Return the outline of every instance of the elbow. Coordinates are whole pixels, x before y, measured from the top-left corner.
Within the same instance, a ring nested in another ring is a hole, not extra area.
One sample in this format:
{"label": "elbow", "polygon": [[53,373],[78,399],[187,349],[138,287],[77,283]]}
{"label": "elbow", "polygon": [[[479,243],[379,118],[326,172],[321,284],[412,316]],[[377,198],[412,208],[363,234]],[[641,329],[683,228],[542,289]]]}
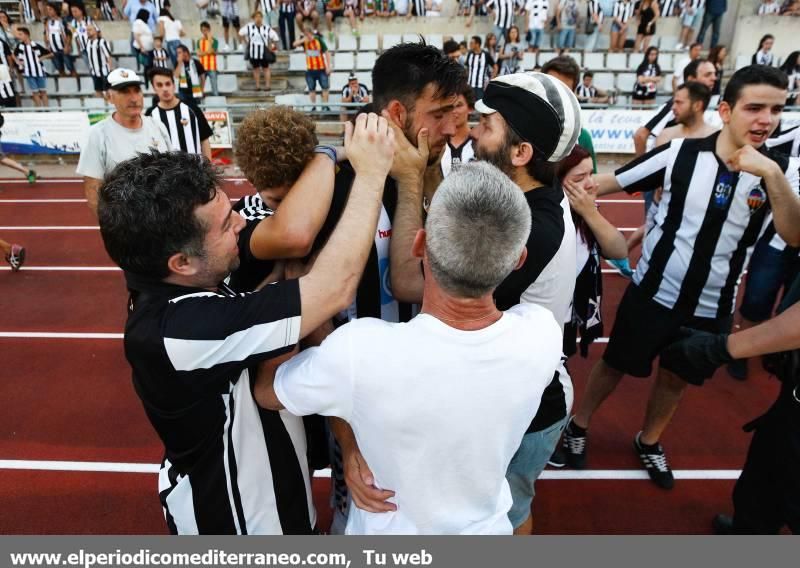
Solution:
{"label": "elbow", "polygon": [[282,241],[285,245],[284,258],[303,258],[307,256],[311,253],[316,236],[312,231],[302,228],[296,228],[294,229],[287,229],[284,233],[284,237]]}

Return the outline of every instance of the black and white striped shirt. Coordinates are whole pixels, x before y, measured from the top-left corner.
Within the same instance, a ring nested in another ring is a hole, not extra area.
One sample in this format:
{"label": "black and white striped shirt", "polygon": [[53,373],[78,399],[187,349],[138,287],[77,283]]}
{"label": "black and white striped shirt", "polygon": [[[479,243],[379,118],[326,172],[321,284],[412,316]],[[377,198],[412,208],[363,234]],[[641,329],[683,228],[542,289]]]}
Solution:
{"label": "black and white striped shirt", "polygon": [[682,4],[682,0],[660,0],[659,5],[660,9],[660,13],[662,17],[671,17],[677,15],[675,12]]}
{"label": "black and white striped shirt", "polygon": [[[486,9],[493,9],[493,21],[494,25],[503,29],[508,29],[514,24],[515,18],[515,9],[517,5],[516,0],[489,0],[486,4]],[[498,37],[499,42],[503,40]]]}
{"label": "black and white striped shirt", "polygon": [[597,96],[597,89],[593,86],[586,87],[582,82],[575,89],[576,95],[580,101],[588,101]]}
{"label": "black and white striped shirt", "polygon": [[259,27],[254,22],[250,22],[240,30],[240,35],[247,38],[248,46],[248,52],[250,60],[262,60],[266,58],[266,53],[269,48],[269,43],[279,42],[279,38],[276,32],[270,26],[263,24]]}
{"label": "black and white striped shirt", "polygon": [[[633,278],[634,283],[646,294],[660,304],[685,314],[706,318],[726,317],[733,312],[738,285],[754,245],[768,224],[770,209],[767,191],[762,179],[751,174],[729,172],[714,152],[719,131],[706,138],[698,139],[677,139],[656,148],[615,172],[617,182],[627,192],[651,191],[663,186],[663,195],[654,219],[655,225],[648,233],[642,247],[642,255]],[[798,161],[763,149],[783,170],[794,192],[798,192]]]}
{"label": "black and white striped shirt", "polygon": [[278,5],[278,0],[259,0],[259,5],[263,15],[266,16],[267,14],[276,10]]}
{"label": "black and white striped shirt", "polygon": [[299,340],[301,313],[298,280],[291,280],[271,285],[259,292],[237,294],[223,284],[218,291],[172,285],[126,273],[130,297],[124,344],[126,356],[133,371],[133,384],[148,417],[166,448],[159,476],[159,496],[171,534],[310,534],[316,522],[306,455],[306,441],[303,420],[284,411],[277,412],[260,409],[252,394],[258,363],[289,352]]}
{"label": "black and white striped shirt", "polygon": [[22,11],[20,15],[25,23],[32,23],[36,21],[36,17],[34,11],[33,4],[33,0],[21,0],[22,7]]}
{"label": "black and white striped shirt", "polygon": [[357,90],[354,93],[349,84],[344,87],[342,91],[342,99],[352,98],[352,102],[362,102],[365,98],[369,96],[369,89],[363,84],[359,83]]}
{"label": "black and white striped shirt", "polygon": [[33,41],[29,44],[19,43],[15,51],[15,56],[25,77],[45,77],[46,75],[41,59],[41,57],[50,53],[43,45]]}
{"label": "black and white striped shirt", "polygon": [[73,30],[73,33],[79,53],[83,53],[86,49],[86,45],[88,41],[88,26],[95,26],[95,24],[91,17],[87,16],[81,22],[74,19],[71,19],[70,26]]}
{"label": "black and white striped shirt", "polygon": [[114,20],[113,13],[113,1],[106,0],[102,0],[98,2],[99,6],[103,19],[110,21]]}
{"label": "black and white striped shirt", "polygon": [[260,222],[274,214],[273,210],[265,204],[260,195],[256,194],[243,196],[237,203],[233,205],[233,209],[246,221],[246,226],[240,231],[238,240],[240,267],[231,274],[229,285],[236,291],[243,292],[255,290],[272,272],[275,266],[275,261],[270,259],[266,260],[257,258],[252,254],[251,243],[253,233]]}
{"label": "black and white striped shirt", "polygon": [[62,20],[58,18],[48,18],[46,24],[46,31],[50,50],[56,53],[62,53],[64,50],[64,28]]}
{"label": "black and white striped shirt", "polygon": [[613,18],[618,19],[620,23],[625,23],[632,17],[634,10],[635,6],[633,2],[620,0],[615,3],[613,11]]}
{"label": "black and white striped shirt", "polygon": [[779,2],[775,2],[767,3],[762,2],[758,9],[758,15],[767,15],[780,14],[781,6]]}
{"label": "black and white striped shirt", "polygon": [[601,26],[604,18],[604,13],[600,4],[600,0],[589,0],[587,3],[587,21],[590,22],[592,21],[592,16],[597,14],[598,18],[597,25]]}
{"label": "black and white striped shirt", "polygon": [[202,153],[201,142],[211,137],[212,133],[210,126],[202,113],[194,110],[184,103],[180,103],[171,109],[165,109],[158,106],[153,107],[146,111],[146,115],[155,117],[166,126],[171,142],[172,150],[196,154]]}
{"label": "black and white striped shirt", "polygon": [[[796,126],[780,133],[767,140],[766,146],[774,152],[797,158],[796,157],[800,156],[800,126]],[[790,248],[786,242],[778,235],[773,222],[771,221],[762,238],[768,241],[771,247],[782,251]],[[798,249],[792,248],[796,251]]]}
{"label": "black and white striped shirt", "polygon": [[[11,49],[5,41],[0,40],[0,65],[4,65],[8,68],[10,74],[10,57],[12,54]],[[11,78],[7,81],[0,81],[0,98],[5,99],[11,98],[15,96],[15,93],[13,85],[13,81]]]}
{"label": "black and white striped shirt", "polygon": [[170,62],[168,52],[163,48],[154,48],[152,52],[153,60],[153,66],[156,67],[166,68],[170,68]]}
{"label": "black and white striped shirt", "polygon": [[419,17],[425,16],[427,12],[427,8],[425,0],[413,0],[414,14]]}
{"label": "black and white striped shirt", "polygon": [[109,60],[111,56],[111,51],[109,43],[103,38],[96,37],[87,41],[86,51],[88,59],[88,64],[90,72],[93,77],[105,77],[110,73]]}
{"label": "black and white striped shirt", "polygon": [[661,133],[664,129],[675,125],[676,123],[674,114],[672,110],[673,99],[670,99],[662,105],[657,112],[644,126],[649,132],[648,144],[653,144],[655,140]]}
{"label": "black and white striped shirt", "polygon": [[473,88],[483,89],[485,83],[486,77],[490,74],[491,70],[494,65],[494,61],[487,51],[483,50],[478,53],[470,51],[466,57],[466,66],[469,86]]}
{"label": "black and white striped shirt", "polygon": [[280,12],[286,14],[293,14],[296,12],[296,8],[294,0],[280,4]]}

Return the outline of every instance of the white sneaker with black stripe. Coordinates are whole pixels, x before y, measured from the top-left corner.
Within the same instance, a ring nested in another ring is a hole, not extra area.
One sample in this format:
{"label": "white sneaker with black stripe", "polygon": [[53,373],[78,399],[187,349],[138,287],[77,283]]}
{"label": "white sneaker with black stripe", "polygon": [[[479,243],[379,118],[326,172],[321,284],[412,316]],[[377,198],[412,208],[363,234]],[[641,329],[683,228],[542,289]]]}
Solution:
{"label": "white sneaker with black stripe", "polygon": [[649,476],[653,482],[661,488],[668,490],[674,488],[674,479],[672,471],[667,461],[664,450],[660,443],[653,446],[646,446],[641,443],[640,439],[642,432],[639,432],[634,439],[634,448],[647,471]]}

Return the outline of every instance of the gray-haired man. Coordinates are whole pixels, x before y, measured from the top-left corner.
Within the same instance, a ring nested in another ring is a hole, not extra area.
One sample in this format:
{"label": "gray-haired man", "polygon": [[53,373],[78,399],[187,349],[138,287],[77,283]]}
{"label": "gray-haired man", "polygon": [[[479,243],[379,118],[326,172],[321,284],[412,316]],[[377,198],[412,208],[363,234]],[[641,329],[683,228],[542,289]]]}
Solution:
{"label": "gray-haired man", "polygon": [[522,193],[509,179],[490,164],[465,165],[454,171],[439,187],[431,203],[425,227],[414,237],[413,254],[422,261],[425,273],[422,313],[409,323],[389,323],[366,317],[340,327],[320,347],[309,349],[278,368],[274,383],[255,390],[258,403],[270,409],[285,408],[297,415],[317,413],[343,418],[353,427],[361,452],[373,471],[376,486],[394,489],[396,510],[377,514],[352,507],[346,531],[350,534],[511,534],[512,528],[507,515],[512,499],[505,473],[561,358],[561,332],[550,311],[535,305],[516,306],[503,313],[496,307],[492,293],[510,272],[525,262],[532,217]]}

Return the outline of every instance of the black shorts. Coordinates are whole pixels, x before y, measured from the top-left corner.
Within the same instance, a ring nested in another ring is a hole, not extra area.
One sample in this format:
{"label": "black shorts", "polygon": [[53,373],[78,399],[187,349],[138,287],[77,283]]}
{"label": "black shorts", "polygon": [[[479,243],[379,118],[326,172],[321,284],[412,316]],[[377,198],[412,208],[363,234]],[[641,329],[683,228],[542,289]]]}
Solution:
{"label": "black shorts", "polygon": [[250,59],[250,63],[252,68],[269,68],[270,64],[266,59]]}
{"label": "black shorts", "polygon": [[108,90],[109,88],[107,81],[105,77],[94,77],[93,75],[92,79],[95,92],[103,92]]}
{"label": "black shorts", "polygon": [[[713,333],[729,333],[732,325],[732,314],[721,318],[701,318],[665,307],[643,293],[635,284],[630,283],[618,307],[615,321],[603,359],[612,368],[637,377],[647,378],[652,372],[652,363],[662,350],[676,338],[681,327],[687,327]],[[711,376],[688,382],[699,385]]]}
{"label": "black shorts", "polygon": [[16,97],[11,96],[13,97],[1,98],[0,99],[0,107],[7,107],[12,108],[17,106],[17,102]]}
{"label": "black shorts", "polygon": [[230,19],[224,16],[222,18],[222,24],[224,28],[228,28],[232,24],[234,28],[240,28],[240,20],[239,16],[235,16]]}

